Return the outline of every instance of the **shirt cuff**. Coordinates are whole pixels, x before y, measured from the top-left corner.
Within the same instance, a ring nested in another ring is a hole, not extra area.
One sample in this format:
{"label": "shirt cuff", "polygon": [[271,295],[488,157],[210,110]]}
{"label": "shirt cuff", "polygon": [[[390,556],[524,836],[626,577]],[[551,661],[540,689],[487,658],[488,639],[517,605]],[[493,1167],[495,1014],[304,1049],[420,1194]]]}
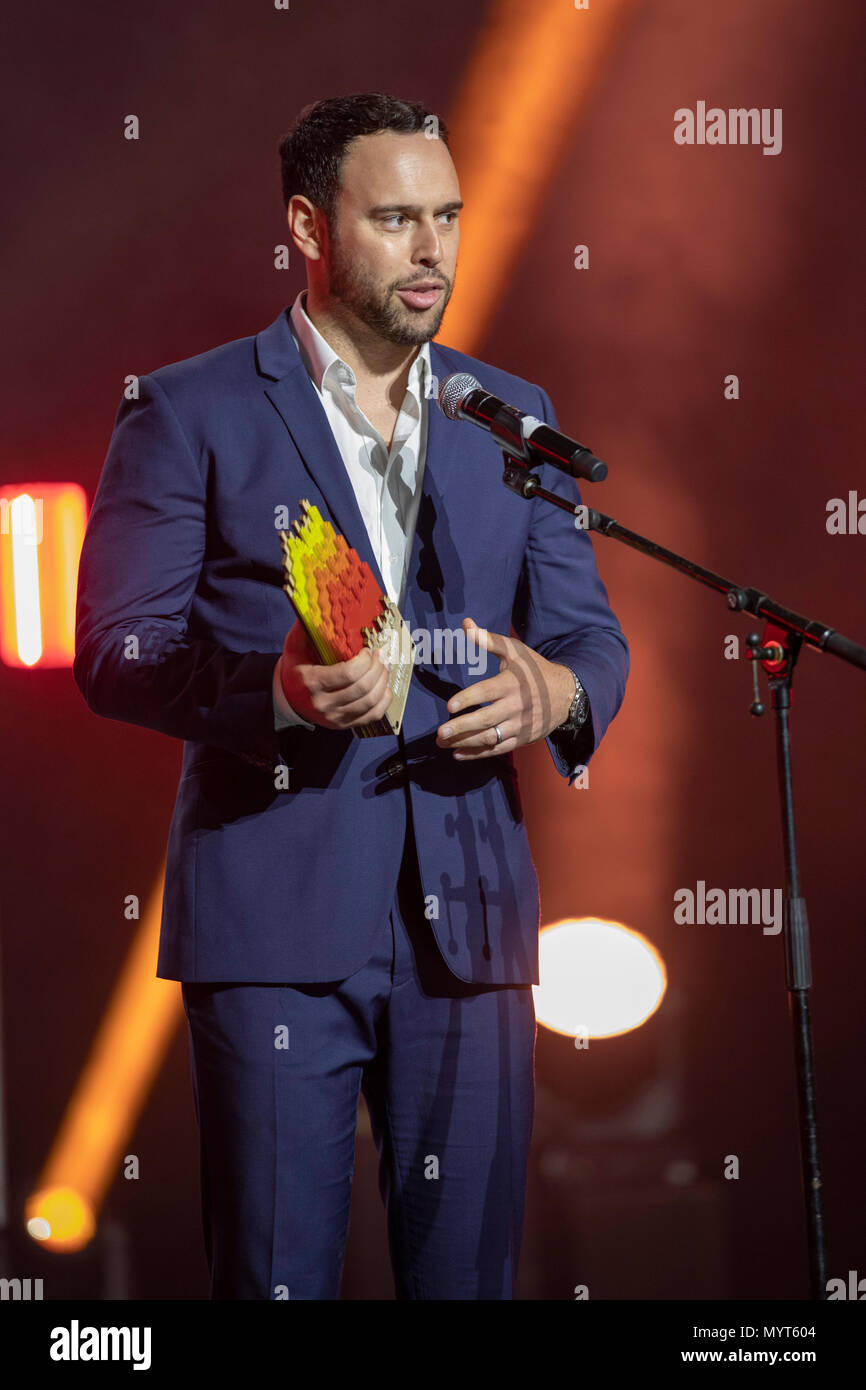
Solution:
{"label": "shirt cuff", "polygon": [[569,787],[573,786],[575,782],[584,771],[593,752],[595,743],[591,707],[587,700],[587,716],[583,725],[575,731],[555,729],[548,736],[548,744],[556,765],[561,774],[567,778]]}
{"label": "shirt cuff", "polygon": [[313,731],[318,726],[305,720],[296,712],[287,699],[283,690],[279,672],[280,668],[280,660],[274,667],[272,686],[274,710],[274,726],[276,732],[293,725],[300,725]]}

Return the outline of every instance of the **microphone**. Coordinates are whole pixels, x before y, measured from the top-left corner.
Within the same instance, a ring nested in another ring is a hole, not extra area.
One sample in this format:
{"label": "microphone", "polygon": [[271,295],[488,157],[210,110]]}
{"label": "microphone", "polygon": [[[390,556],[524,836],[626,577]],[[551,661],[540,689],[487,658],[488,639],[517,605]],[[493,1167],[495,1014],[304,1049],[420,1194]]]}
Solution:
{"label": "microphone", "polygon": [[437,401],[444,414],[451,420],[467,419],[488,431],[513,455],[533,464],[547,462],[565,473],[594,482],[602,481],[607,475],[607,464],[595,457],[588,447],[554,429],[537,418],[520,411],[486,391],[470,373],[452,373],[442,382]]}

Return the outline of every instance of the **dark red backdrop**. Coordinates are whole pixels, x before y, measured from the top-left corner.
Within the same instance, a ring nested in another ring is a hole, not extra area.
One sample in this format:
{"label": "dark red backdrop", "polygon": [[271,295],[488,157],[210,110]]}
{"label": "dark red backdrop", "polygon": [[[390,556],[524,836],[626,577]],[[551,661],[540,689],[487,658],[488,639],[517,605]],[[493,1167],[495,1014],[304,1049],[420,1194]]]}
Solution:
{"label": "dark red backdrop", "polygon": [[[590,500],[623,522],[866,640],[865,536],[828,536],[826,501],[865,486],[858,424],[862,371],[862,53],[866,16],[857,0],[734,0],[723,6],[661,0],[634,7],[565,151],[478,355],[546,386],[565,429],[589,440],[610,465],[610,479]],[[749,631],[718,600],[607,541],[595,541],[601,570],[634,650],[630,692],[583,792],[568,791],[538,746],[518,755],[545,921],[594,912],[644,929],[666,955],[672,983],[666,1006],[644,1030],[578,1057],[561,1038],[539,1038],[539,1103],[521,1296],[566,1300],[581,1282],[597,1297],[805,1297],[792,1061],[780,941],[747,927],[673,926],[672,895],[681,885],[780,886],[782,879],[771,720],[749,720],[749,670],[722,657],[724,635]],[[378,88],[421,98],[449,117],[466,61],[483,37],[488,7],[441,0],[434,16],[394,0],[293,4],[288,15],[238,0],[186,8],[160,0],[130,13],[102,0],[83,9],[52,3],[16,14],[0,101],[11,137],[5,157],[4,481],[79,480],[93,496],[124,378],[260,329],[296,295],[302,268],[275,271],[272,246],[284,238],[275,145],[300,105],[327,94]],[[164,848],[181,748],[158,735],[91,716],[69,673],[0,671],[4,716],[2,928],[4,1029],[13,1222],[37,1177],[131,939],[120,905],[126,892],[148,893]],[[832,1275],[864,1267],[862,1083],[864,924],[860,878],[866,801],[863,674],[808,652],[799,669],[794,740],[802,864],[813,932],[815,1029]],[[113,1183],[104,1215],[123,1232],[129,1297],[206,1297],[186,1036],[179,1033],[128,1148],[142,1157],[142,1180]],[[784,152],[674,145],[673,111],[697,102],[784,109]],[[362,1131],[345,1297],[390,1296],[370,1140]],[[24,1243],[17,1273],[45,1274],[47,1295],[99,1288],[98,1249],[67,1264]],[[122,119],[134,111],[142,123],[137,144],[122,139]],[[590,245],[590,270],[572,269],[572,246]],[[740,401],[723,399],[726,374],[740,376]],[[741,1158],[737,1182],[722,1178],[728,1154]]]}

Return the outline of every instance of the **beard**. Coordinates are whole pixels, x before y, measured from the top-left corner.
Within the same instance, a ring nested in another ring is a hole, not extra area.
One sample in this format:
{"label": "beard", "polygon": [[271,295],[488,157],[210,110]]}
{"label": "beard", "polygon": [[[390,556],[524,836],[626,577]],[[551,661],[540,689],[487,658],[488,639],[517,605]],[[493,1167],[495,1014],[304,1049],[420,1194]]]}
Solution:
{"label": "beard", "polygon": [[396,280],[388,286],[381,286],[364,267],[353,263],[344,253],[339,241],[332,236],[329,287],[331,295],[342,303],[362,322],[386,341],[403,346],[421,346],[432,339],[438,331],[453,289],[453,282],[438,273],[426,274],[423,279],[442,284],[444,292],[441,299],[427,311],[413,311],[399,300],[395,290],[406,285],[404,280]]}

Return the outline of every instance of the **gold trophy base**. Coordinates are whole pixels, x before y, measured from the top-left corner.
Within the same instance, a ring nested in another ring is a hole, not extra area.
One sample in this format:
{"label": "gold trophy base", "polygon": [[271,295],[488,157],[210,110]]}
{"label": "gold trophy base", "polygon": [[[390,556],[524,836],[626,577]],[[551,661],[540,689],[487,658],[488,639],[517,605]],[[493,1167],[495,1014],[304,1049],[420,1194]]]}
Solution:
{"label": "gold trophy base", "polygon": [[398,733],[401,727],[411,679],[414,661],[415,649],[409,630],[397,607],[388,596],[383,595],[381,600],[384,611],[378,627],[363,629],[365,644],[373,650],[380,649],[384,650],[390,662],[389,681],[392,692],[392,700],[383,718],[366,725],[352,727],[354,737],[365,738]]}

